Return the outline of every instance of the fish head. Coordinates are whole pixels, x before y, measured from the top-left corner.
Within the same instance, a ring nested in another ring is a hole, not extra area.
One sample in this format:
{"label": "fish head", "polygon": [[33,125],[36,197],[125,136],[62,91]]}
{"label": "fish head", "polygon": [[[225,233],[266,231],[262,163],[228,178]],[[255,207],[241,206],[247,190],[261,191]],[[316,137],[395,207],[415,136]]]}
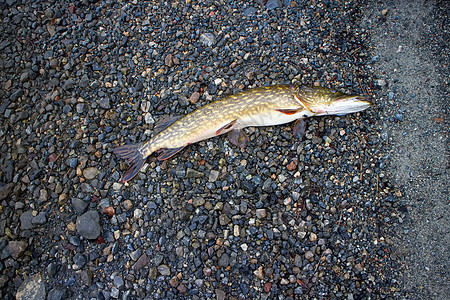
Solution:
{"label": "fish head", "polygon": [[359,95],[352,95],[344,94],[338,91],[331,90],[327,88],[316,87],[314,88],[304,88],[299,92],[298,97],[304,106],[316,116],[331,115],[342,115],[362,111],[368,108],[372,105],[367,99],[366,97]]}

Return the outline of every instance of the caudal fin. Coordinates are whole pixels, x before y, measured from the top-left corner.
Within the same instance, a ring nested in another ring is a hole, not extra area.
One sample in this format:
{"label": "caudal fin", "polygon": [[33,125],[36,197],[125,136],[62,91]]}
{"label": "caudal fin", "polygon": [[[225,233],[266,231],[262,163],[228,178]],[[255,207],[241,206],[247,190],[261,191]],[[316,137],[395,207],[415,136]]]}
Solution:
{"label": "caudal fin", "polygon": [[113,150],[113,154],[114,153],[122,158],[127,159],[130,165],[130,167],[121,179],[122,182],[126,182],[132,179],[139,171],[142,167],[147,157],[142,153],[140,144],[134,144],[130,145],[126,145],[120,146],[114,149]]}

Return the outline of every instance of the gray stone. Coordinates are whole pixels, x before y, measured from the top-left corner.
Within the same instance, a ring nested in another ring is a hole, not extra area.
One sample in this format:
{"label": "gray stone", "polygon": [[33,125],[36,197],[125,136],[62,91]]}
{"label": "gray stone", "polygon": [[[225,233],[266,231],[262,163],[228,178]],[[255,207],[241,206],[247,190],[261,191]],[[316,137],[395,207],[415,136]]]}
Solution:
{"label": "gray stone", "polygon": [[98,212],[93,210],[90,210],[82,215],[77,217],[76,223],[77,231],[80,235],[87,239],[95,239],[100,235],[101,231]]}
{"label": "gray stone", "polygon": [[83,170],[83,175],[86,179],[90,180],[96,177],[100,172],[97,167],[88,167]]}
{"label": "gray stone", "polygon": [[219,259],[219,262],[218,263],[220,267],[227,267],[229,264],[229,255],[227,253],[223,253]]}
{"label": "gray stone", "polygon": [[53,288],[53,289],[49,291],[47,300],[61,300],[66,298],[66,290],[62,288]]}
{"label": "gray stone", "polygon": [[88,205],[88,203],[87,202],[77,198],[73,198],[72,201],[72,205],[77,214],[80,215],[84,213],[85,212]]}
{"label": "gray stone", "polygon": [[146,254],[144,253],[137,261],[133,266],[132,268],[137,271],[141,269],[146,266],[149,262],[149,260]]}
{"label": "gray stone", "polygon": [[26,249],[28,245],[27,242],[23,241],[11,241],[8,243],[7,250],[12,258],[16,259],[22,256]]}
{"label": "gray stone", "polygon": [[36,215],[36,216],[32,218],[32,223],[35,225],[41,225],[46,223],[47,221],[46,216],[44,212],[41,212]]}
{"label": "gray stone", "polygon": [[170,268],[166,265],[163,264],[157,267],[158,271],[161,275],[166,276],[170,275]]}
{"label": "gray stone", "polygon": [[32,221],[33,219],[32,211],[30,210],[25,212],[20,216],[21,228],[23,230],[27,230],[32,229],[35,227]]}

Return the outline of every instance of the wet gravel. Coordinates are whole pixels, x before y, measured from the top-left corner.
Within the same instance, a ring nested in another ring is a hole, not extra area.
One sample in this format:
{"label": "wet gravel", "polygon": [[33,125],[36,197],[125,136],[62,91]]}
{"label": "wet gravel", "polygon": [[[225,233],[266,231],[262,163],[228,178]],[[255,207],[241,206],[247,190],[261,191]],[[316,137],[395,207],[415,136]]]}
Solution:
{"label": "wet gravel", "polygon": [[[20,2],[11,0],[0,3],[0,98],[0,213],[0,298],[5,299],[46,296],[50,299],[83,298],[159,299],[178,298],[196,299],[343,298],[350,299],[399,297],[401,293],[396,279],[402,271],[392,247],[391,230],[406,214],[401,191],[392,186],[387,168],[386,139],[374,125],[385,105],[375,97],[384,82],[372,75],[371,66],[377,59],[370,51],[370,40],[364,24],[359,24],[361,1],[194,1],[150,3],[112,1]],[[376,106],[365,112],[341,117],[333,116],[307,120],[305,139],[296,141],[289,125],[246,130],[250,139],[246,150],[240,150],[221,137],[191,145],[171,159],[161,163],[151,158],[137,176],[126,185],[117,182],[127,167],[124,161],[112,155],[111,148],[121,144],[149,139],[156,121],[164,117],[185,114],[221,96],[248,88],[283,83],[314,84],[370,95]],[[388,122],[403,122],[399,111]]]}

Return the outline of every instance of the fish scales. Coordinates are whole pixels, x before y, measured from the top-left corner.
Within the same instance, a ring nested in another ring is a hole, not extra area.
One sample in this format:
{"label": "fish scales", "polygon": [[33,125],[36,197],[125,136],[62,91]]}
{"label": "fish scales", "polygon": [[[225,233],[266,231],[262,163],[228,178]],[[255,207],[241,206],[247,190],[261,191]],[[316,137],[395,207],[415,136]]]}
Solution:
{"label": "fish scales", "polygon": [[234,94],[206,105],[180,118],[146,142],[142,144],[121,146],[113,150],[116,154],[128,160],[131,165],[130,169],[123,175],[122,181],[127,181],[135,176],[149,155],[156,151],[161,151],[160,160],[167,159],[188,145],[206,139],[229,132],[237,138],[230,141],[242,141],[238,145],[246,138],[245,133],[238,131],[249,126],[265,126],[282,124],[308,117],[335,114],[340,115],[360,111],[365,109],[371,105],[364,97],[356,95],[348,95],[319,87],[303,87],[291,85],[277,85],[273,86],[256,88]]}

